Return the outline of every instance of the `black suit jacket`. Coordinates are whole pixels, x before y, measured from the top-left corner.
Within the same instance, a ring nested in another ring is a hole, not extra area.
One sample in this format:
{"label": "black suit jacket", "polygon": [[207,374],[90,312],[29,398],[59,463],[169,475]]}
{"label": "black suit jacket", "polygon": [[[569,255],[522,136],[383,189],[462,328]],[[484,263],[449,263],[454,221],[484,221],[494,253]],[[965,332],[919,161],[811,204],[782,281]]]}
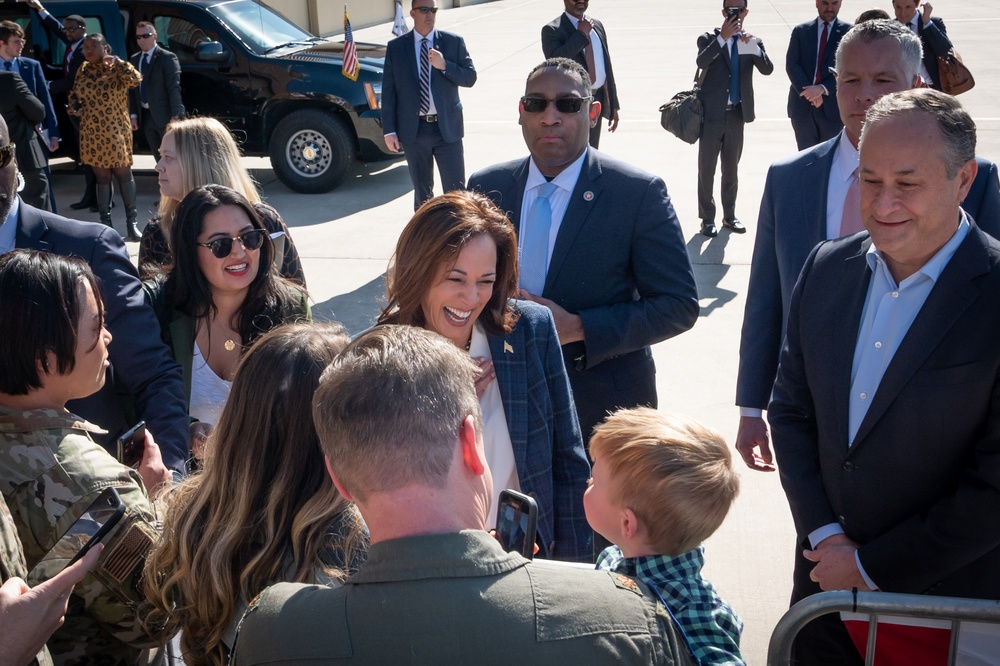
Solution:
{"label": "black suit jacket", "polygon": [[[173,117],[182,117],[186,114],[181,95],[179,62],[175,54],[157,45],[154,47],[147,71],[141,85],[145,93],[154,125],[162,131]],[[141,119],[140,106],[140,89],[138,86],[129,90],[129,113]],[[140,60],[143,55],[141,51],[130,57],[131,64],[140,72]]]}
{"label": "black suit jacket", "polygon": [[[69,219],[34,208],[20,201],[15,246],[80,257],[89,263],[100,283],[107,327],[114,338],[108,349],[111,365],[104,387],[93,396],[69,403],[69,410],[110,431],[104,445],[108,448],[137,418],[145,420],[160,447],[164,463],[172,469],[183,470],[189,449],[189,434],[184,385],[180,367],[171,357],[169,349],[160,339],[158,322],[153,312],[144,302],[140,281],[119,234],[105,225]],[[133,401],[136,414],[127,413]]]}
{"label": "black suit jacket", "polygon": [[[590,42],[585,35],[576,28],[565,12],[542,28],[541,35],[542,50],[545,58],[566,57],[576,61],[586,70],[587,66],[584,50]],[[611,60],[606,32],[603,23],[589,16],[602,42],[606,77],[605,87],[607,94],[606,108],[602,108],[602,116],[609,119],[620,109],[620,105]]]}
{"label": "black suit jacket", "polygon": [[[731,76],[730,67],[731,55],[729,50],[720,44],[717,38],[721,31],[717,27],[714,32],[701,35],[697,40],[698,52],[696,65],[705,72],[703,83],[699,92],[699,97],[703,103],[704,117],[706,121],[724,121],[728,102]],[[769,75],[773,70],[773,65],[766,53],[763,43],[759,43],[762,55],[739,55],[739,65],[741,100],[740,106],[744,122],[752,122],[755,118],[754,96],[752,75],[754,66],[764,75]]]}
{"label": "black suit jacket", "polygon": [[[387,46],[383,76],[382,121],[384,134],[395,133],[401,143],[412,142],[416,138],[419,122],[420,93],[419,72],[414,42],[418,33],[411,31],[390,41]],[[445,71],[431,69],[431,91],[438,117],[438,127],[444,140],[448,142],[458,141],[464,137],[464,121],[458,87],[471,87],[477,81],[477,74],[462,37],[452,33],[435,30],[433,48],[441,52],[446,63]]]}
{"label": "black suit jacket", "polygon": [[[69,72],[63,78],[52,80],[49,87],[50,93],[67,95],[73,86],[76,74],[84,60],[82,45],[74,51],[69,62]],[[50,14],[46,14],[41,20],[46,29],[65,44],[69,48],[74,42],[69,41],[64,32],[62,23]]]}
{"label": "black suit jacket", "polygon": [[20,168],[33,170],[46,167],[47,160],[37,136],[37,125],[45,119],[45,105],[30,92],[25,82],[17,73],[0,70],[0,113],[6,122],[8,127],[10,140],[16,144],[15,157]]}
{"label": "black suit jacket", "polygon": [[931,87],[940,90],[940,78],[937,57],[946,55],[953,45],[947,34],[943,19],[936,17],[932,17],[928,25],[924,25],[922,19],[918,21],[918,32],[923,48],[922,62],[932,80],[926,83]]}
{"label": "black suit jacket", "polygon": [[[793,27],[786,57],[786,72],[791,82],[787,106],[788,117],[794,119],[806,117],[811,113],[812,104],[800,96],[804,87],[814,84],[819,42],[818,28],[819,20],[816,19]],[[828,93],[820,109],[826,118],[833,122],[840,122],[839,108],[836,96],[836,77],[828,70],[835,64],[835,53],[841,39],[851,29],[851,24],[836,18],[829,26],[828,40],[821,65],[822,77],[819,83],[827,89]]]}
{"label": "black suit jacket", "polygon": [[[616,389],[622,394],[632,389],[637,377],[650,381],[655,373],[649,346],[692,328],[699,314],[696,287],[681,228],[662,180],[590,148],[558,233],[542,294],[583,319],[586,342],[566,345],[563,350],[585,346],[583,360],[577,362],[575,352],[568,354],[567,363],[578,409],[582,415],[589,405],[596,404],[614,408]],[[488,195],[519,231],[521,210],[530,157],[487,168],[471,176],[468,187]],[[580,373],[603,379],[595,385],[582,385]],[[582,423],[585,438],[590,436],[586,424]],[[643,402],[656,401],[654,393]]]}
{"label": "black suit jacket", "polygon": [[[813,529],[839,522],[847,536],[861,544],[857,555],[868,574],[884,591],[1000,599],[1000,443],[1000,347],[994,341],[1000,326],[1000,244],[974,226],[944,269],[887,368],[852,445],[848,448],[848,401],[855,344],[871,274],[864,256],[871,242],[864,233],[819,245],[808,258],[792,298],[786,339],[769,414],[780,475],[801,545]],[[806,577],[812,565],[798,559],[793,599],[818,590]]]}

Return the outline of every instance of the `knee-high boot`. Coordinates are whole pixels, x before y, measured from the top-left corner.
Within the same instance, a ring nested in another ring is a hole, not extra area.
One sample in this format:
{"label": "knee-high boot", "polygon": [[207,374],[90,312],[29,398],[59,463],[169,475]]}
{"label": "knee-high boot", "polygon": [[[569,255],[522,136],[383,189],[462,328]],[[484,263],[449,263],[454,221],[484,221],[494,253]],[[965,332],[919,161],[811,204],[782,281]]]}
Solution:
{"label": "knee-high boot", "polygon": [[125,206],[127,240],[132,241],[139,241],[141,236],[137,226],[136,191],[136,187],[134,179],[120,183],[122,199]]}
{"label": "knee-high boot", "polygon": [[112,188],[111,184],[96,184],[96,194],[97,204],[101,222],[106,225],[113,228],[113,225],[110,213],[111,206]]}

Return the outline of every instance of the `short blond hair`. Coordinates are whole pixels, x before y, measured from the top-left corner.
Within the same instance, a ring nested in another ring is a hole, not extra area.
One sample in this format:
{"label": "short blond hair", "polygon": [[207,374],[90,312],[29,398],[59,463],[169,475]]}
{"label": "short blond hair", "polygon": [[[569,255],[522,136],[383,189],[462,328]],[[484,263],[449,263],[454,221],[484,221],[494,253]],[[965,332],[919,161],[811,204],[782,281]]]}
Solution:
{"label": "short blond hair", "polygon": [[722,523],[739,491],[739,481],[728,445],[718,432],[684,416],[662,413],[650,408],[620,409],[595,428],[590,444],[590,457],[604,465],[612,482],[609,491],[612,502],[632,510],[649,532],[650,545],[660,554],[675,557],[696,547],[715,532]]}

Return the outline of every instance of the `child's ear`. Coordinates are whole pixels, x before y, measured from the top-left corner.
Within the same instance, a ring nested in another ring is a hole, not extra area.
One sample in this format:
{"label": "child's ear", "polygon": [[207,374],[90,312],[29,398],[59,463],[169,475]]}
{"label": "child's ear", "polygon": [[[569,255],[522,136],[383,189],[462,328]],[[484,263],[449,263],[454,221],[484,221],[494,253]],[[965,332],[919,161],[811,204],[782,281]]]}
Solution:
{"label": "child's ear", "polygon": [[635,538],[643,528],[632,509],[626,507],[620,511],[620,533],[624,540],[631,540]]}

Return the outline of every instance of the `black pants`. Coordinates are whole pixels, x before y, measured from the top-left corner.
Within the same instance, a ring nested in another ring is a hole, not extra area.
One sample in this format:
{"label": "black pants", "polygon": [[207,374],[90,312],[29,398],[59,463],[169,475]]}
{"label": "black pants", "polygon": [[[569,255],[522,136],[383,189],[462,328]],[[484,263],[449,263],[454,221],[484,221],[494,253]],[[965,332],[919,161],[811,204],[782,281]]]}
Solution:
{"label": "black pants", "polygon": [[594,101],[599,102],[602,108],[602,116],[598,118],[596,125],[591,128],[589,136],[589,145],[598,150],[602,128],[602,125],[605,121],[603,115],[606,111],[608,102],[607,97],[607,88],[606,84],[600,88],[593,90]]}
{"label": "black pants", "polygon": [[735,208],[738,188],[738,166],[743,150],[745,123],[743,119],[741,105],[735,107],[726,111],[724,119],[718,120],[705,119],[699,141],[698,166],[698,196],[699,218],[706,221],[715,221],[716,205],[713,193],[716,168],[721,153],[721,197],[724,219],[731,220],[736,218]]}
{"label": "black pants", "polygon": [[407,161],[408,170],[414,189],[414,211],[424,202],[433,197],[433,188],[434,180],[433,168],[435,160],[441,177],[443,192],[465,189],[464,149],[462,141],[448,142],[444,141],[437,123],[420,120],[416,140],[402,145]]}
{"label": "black pants", "polygon": [[154,123],[149,110],[140,107],[139,125],[145,136],[147,143],[158,163],[160,156],[159,150],[165,131],[165,127],[159,127]]}
{"label": "black pants", "polygon": [[[840,131],[843,126],[839,119],[832,121],[827,118],[823,108],[817,108],[802,100],[808,108],[805,113],[800,113],[790,118],[796,141],[798,150],[803,150],[832,138]],[[824,105],[833,103],[828,97],[824,99]]]}

